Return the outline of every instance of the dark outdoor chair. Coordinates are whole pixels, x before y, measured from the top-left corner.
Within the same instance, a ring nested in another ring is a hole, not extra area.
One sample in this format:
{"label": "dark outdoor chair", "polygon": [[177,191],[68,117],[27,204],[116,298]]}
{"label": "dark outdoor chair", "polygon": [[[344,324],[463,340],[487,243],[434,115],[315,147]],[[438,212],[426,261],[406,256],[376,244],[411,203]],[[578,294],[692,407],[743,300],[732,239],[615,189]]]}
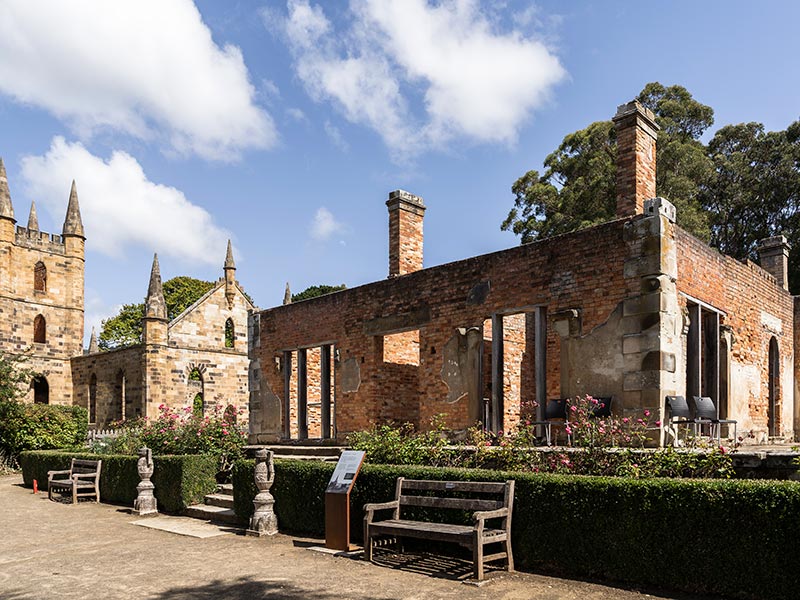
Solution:
{"label": "dark outdoor chair", "polygon": [[[531,422],[531,426],[540,426],[544,427],[546,442],[548,446],[552,446],[552,426],[563,426],[566,430],[567,422],[567,403],[566,399],[550,399],[546,401],[545,408],[544,420]],[[569,434],[567,434],[568,443],[570,439]]]}
{"label": "dark outdoor chair", "polygon": [[594,397],[599,403],[590,411],[589,416],[591,418],[607,418],[611,416],[611,409],[613,397]]}
{"label": "dark outdoor chair", "polygon": [[666,417],[663,421],[663,427],[666,434],[672,437],[673,445],[678,446],[679,439],[678,434],[678,428],[680,425],[691,426],[693,434],[696,434],[696,423],[691,413],[689,405],[684,396],[666,396],[665,401]]}
{"label": "dark outdoor chair", "polygon": [[721,425],[728,425],[728,433],[730,433],[730,425],[734,425],[734,440],[737,440],[737,429],[738,421],[731,419],[718,419],[716,406],[710,397],[694,396],[693,399],[695,407],[695,429],[709,424],[711,437],[715,437],[714,434],[716,432],[717,445],[721,444]]}

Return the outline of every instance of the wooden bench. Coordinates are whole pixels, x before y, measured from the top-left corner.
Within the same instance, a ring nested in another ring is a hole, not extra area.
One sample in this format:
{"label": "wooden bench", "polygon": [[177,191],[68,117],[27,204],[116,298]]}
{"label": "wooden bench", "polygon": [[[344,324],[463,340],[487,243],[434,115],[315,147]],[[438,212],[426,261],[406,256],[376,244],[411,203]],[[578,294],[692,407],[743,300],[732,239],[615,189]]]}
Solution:
{"label": "wooden bench", "polygon": [[[48,471],[48,498],[52,499],[53,491],[71,491],[73,504],[77,503],[78,497],[95,496],[96,501],[99,502],[99,482],[102,460],[88,460],[72,458],[69,470]],[[68,477],[55,478],[64,475]]]}
{"label": "wooden bench", "polygon": [[[511,527],[514,493],[514,481],[498,482],[477,482],[410,480],[401,477],[397,479],[395,500],[383,503],[365,504],[364,541],[365,560],[373,561],[373,539],[378,536],[405,537],[457,543],[472,550],[474,575],[477,580],[484,580],[484,562],[506,558],[509,572],[514,571],[511,543]],[[472,518],[474,525],[466,525],[409,520],[401,518],[401,507],[412,507],[436,509],[453,509],[463,511],[473,511]],[[392,510],[392,519],[374,522],[375,511]],[[493,554],[484,554],[484,546],[498,543],[504,544],[504,550]],[[501,520],[500,528],[487,527],[487,520]]]}

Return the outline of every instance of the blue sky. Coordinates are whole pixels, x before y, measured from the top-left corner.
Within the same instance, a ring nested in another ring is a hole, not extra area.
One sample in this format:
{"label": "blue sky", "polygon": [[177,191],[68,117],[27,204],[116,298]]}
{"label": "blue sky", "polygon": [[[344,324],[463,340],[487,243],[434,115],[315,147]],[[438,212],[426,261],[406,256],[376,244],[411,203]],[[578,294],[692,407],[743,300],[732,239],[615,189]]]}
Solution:
{"label": "blue sky", "polygon": [[757,120],[772,131],[800,118],[800,35],[800,2],[544,2],[456,0],[245,1],[181,0],[136,2],[5,0],[0,6],[0,151],[5,162],[17,221],[25,225],[31,200],[36,200],[41,230],[60,233],[72,178],[76,179],[87,237],[86,290],[86,334],[124,303],[140,301],[146,292],[152,252],[158,252],[164,278],[185,274],[211,280],[221,275],[227,237],[233,239],[239,279],[260,307],[279,304],[287,280],[295,292],[319,283],[355,286],[387,276],[387,195],[399,187],[425,198],[425,266],[431,266],[516,245],[516,237],[498,228],[512,205],[511,184],[529,169],[536,169],[567,133],[612,116],[617,105],[632,99],[648,81],[682,85],[715,110],[715,126]]}

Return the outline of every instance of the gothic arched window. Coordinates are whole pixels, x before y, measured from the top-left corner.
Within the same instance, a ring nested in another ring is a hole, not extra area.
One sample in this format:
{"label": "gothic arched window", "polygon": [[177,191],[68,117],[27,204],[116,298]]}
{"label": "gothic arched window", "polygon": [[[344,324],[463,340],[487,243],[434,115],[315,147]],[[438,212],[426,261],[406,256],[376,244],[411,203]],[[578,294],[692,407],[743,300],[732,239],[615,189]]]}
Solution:
{"label": "gothic arched window", "polygon": [[43,262],[40,261],[35,264],[34,269],[34,291],[39,292],[46,292],[47,282],[47,269]]}
{"label": "gothic arched window", "polygon": [[34,332],[33,341],[36,343],[46,343],[46,319],[40,314],[35,317],[34,322]]}

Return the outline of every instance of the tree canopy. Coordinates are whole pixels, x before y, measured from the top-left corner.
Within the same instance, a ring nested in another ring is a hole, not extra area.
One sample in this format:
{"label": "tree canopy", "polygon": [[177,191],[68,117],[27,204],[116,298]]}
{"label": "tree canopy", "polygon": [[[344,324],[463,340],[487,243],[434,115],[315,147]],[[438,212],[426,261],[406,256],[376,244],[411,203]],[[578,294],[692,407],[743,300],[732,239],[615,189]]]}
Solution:
{"label": "tree canopy", "polygon": [[[99,343],[101,349],[110,349],[128,346],[140,343],[142,334],[142,319],[144,315],[144,302],[133,304],[124,304],[116,316],[102,321]],[[163,291],[168,313],[168,319],[172,320],[214,287],[214,283],[185,276],[177,276],[163,283]]]}
{"label": "tree canopy", "polygon": [[0,353],[0,402],[12,401],[21,398],[26,392],[28,386],[35,373],[26,367],[27,355],[20,355]]}
{"label": "tree canopy", "polygon": [[[766,132],[760,122],[723,126],[706,145],[700,139],[714,123],[714,109],[699,102],[682,86],[665,86],[656,82],[647,84],[636,99],[653,111],[660,128],[657,144],[656,190],[676,206],[678,225],[724,252],[740,259],[756,258],[756,241],[762,238],[780,234],[786,235],[793,247],[790,256],[790,288],[795,294],[800,288],[800,217],[797,212],[800,201],[800,120],[792,124],[785,131]],[[544,174],[532,169],[513,184],[514,206],[500,227],[518,234],[524,243],[594,225],[615,218],[616,135],[612,121],[601,121],[566,136],[558,148],[544,159]]]}
{"label": "tree canopy", "polygon": [[291,294],[291,301],[296,302],[313,298],[346,289],[346,285],[342,284],[333,286],[324,284],[318,285],[311,286],[296,294]]}

